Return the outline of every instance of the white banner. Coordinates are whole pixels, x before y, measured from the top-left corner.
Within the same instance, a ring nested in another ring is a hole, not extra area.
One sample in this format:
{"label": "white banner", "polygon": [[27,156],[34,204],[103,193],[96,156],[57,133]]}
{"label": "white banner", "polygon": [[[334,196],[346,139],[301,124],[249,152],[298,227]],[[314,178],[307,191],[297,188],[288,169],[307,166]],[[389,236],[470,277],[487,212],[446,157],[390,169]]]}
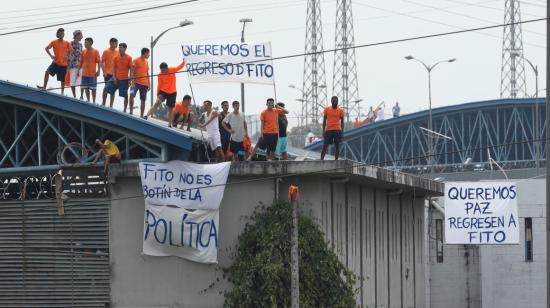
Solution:
{"label": "white banner", "polygon": [[155,163],[143,162],[139,164],[145,201],[144,229],[143,238],[143,254],[154,256],[175,256],[202,263],[217,263],[217,254],[219,227],[219,207],[222,200],[231,162],[216,164],[199,164],[177,161],[171,161],[166,163]]}
{"label": "white banner", "polygon": [[169,206],[158,206],[146,204],[143,247],[143,253],[147,255],[156,256],[176,256],[197,262],[206,263],[217,263],[217,258],[219,210],[198,210],[190,211],[185,209]]}
{"label": "white banner", "polygon": [[519,244],[519,220],[517,208],[517,185],[512,182],[447,182],[446,186],[445,205],[445,243],[450,244]]}
{"label": "white banner", "polygon": [[267,42],[265,43],[210,43],[182,45],[182,50],[186,63],[186,70],[188,70],[190,83],[225,82],[229,82],[267,84],[274,84],[274,71],[272,62],[271,43]]}
{"label": "white banner", "polygon": [[180,161],[171,161],[164,163],[159,163],[143,162],[139,163],[143,191],[146,203],[157,205],[172,205],[188,209],[218,209],[223,197],[226,182],[230,167],[230,162],[215,164],[198,164]]}

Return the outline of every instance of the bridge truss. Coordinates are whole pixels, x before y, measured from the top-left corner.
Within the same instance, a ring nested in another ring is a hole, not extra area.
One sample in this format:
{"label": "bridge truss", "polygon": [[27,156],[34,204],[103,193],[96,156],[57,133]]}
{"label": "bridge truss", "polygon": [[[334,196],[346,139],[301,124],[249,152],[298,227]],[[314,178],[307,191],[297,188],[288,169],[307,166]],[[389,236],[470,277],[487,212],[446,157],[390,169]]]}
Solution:
{"label": "bridge truss", "polygon": [[144,159],[163,159],[166,155],[166,145],[106,123],[95,122],[88,119],[51,110],[37,108],[30,105],[12,104],[2,102],[0,106],[0,168],[34,168],[38,166],[47,166],[78,163],[89,163],[94,159],[97,153],[97,148],[93,146],[96,139],[104,140],[108,139],[115,143],[121,152],[123,160]]}
{"label": "bridge truss", "polygon": [[[428,112],[426,111],[384,121],[349,131],[345,135],[344,145],[341,150],[343,157],[361,162],[400,169],[426,169],[428,156],[433,155],[437,171],[451,171],[445,169],[460,169],[489,162],[489,157],[500,164],[504,164],[511,168],[531,167],[545,159],[546,136],[545,107],[544,100],[538,100],[538,112],[536,110],[534,99],[507,99],[433,109],[434,154],[428,152],[428,133],[425,129],[428,124]],[[540,127],[535,127],[535,113],[538,113]],[[537,142],[534,136],[541,136]]]}

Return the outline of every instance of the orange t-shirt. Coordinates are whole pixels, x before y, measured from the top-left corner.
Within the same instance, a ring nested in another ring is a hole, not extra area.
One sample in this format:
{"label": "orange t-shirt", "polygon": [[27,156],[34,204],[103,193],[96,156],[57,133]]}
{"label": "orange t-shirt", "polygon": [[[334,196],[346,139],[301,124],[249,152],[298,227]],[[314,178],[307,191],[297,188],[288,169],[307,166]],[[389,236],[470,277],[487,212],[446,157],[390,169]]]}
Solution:
{"label": "orange t-shirt", "polygon": [[61,66],[67,66],[68,64],[68,57],[67,55],[69,51],[73,51],[71,45],[68,41],[64,40],[61,41],[57,39],[50,42],[47,47],[49,49],[53,48],[54,56],[54,63]]}
{"label": "orange t-shirt", "polygon": [[113,62],[113,71],[116,64],[116,72],[115,76],[117,80],[128,80],[129,76],[129,71],[132,64],[132,57],[126,54],[122,57],[119,53],[114,57]]}
{"label": "orange t-shirt", "polygon": [[184,115],[185,114],[189,114],[190,112],[190,110],[189,103],[185,103],[182,101],[178,101],[175,105],[173,109],[173,110],[175,113]]}
{"label": "orange t-shirt", "polygon": [[333,106],[329,106],[324,109],[324,116],[326,116],[326,131],[335,131],[342,130],[341,123],[341,119],[345,118],[344,117],[344,111],[341,107],[333,108],[331,107]]}
{"label": "orange t-shirt", "polygon": [[96,77],[97,70],[96,69],[96,65],[100,63],[100,59],[99,52],[97,49],[92,48],[91,50],[85,49],[82,51],[80,61],[80,65],[82,68],[82,76],[87,77]]}
{"label": "orange t-shirt", "polygon": [[263,124],[263,128],[262,133],[265,134],[277,134],[279,133],[278,126],[278,115],[281,114],[285,114],[282,110],[274,108],[270,111],[266,108],[261,112],[260,119]]}
{"label": "orange t-shirt", "polygon": [[132,67],[134,68],[134,78],[136,84],[139,84],[144,86],[149,87],[149,74],[148,76],[149,69],[148,60],[142,57],[137,57],[139,58],[134,59],[132,63]]}
{"label": "orange t-shirt", "polygon": [[109,75],[113,75],[113,63],[114,57],[118,55],[118,50],[116,49],[113,50],[109,48],[107,48],[102,54],[101,59],[101,63],[105,62],[104,67],[104,73]]}
{"label": "orange t-shirt", "polygon": [[176,92],[176,73],[182,69],[185,65],[185,62],[182,62],[181,64],[176,67],[168,67],[168,72],[165,74],[162,73],[158,75],[158,79],[157,94],[161,91],[167,94],[171,94]]}

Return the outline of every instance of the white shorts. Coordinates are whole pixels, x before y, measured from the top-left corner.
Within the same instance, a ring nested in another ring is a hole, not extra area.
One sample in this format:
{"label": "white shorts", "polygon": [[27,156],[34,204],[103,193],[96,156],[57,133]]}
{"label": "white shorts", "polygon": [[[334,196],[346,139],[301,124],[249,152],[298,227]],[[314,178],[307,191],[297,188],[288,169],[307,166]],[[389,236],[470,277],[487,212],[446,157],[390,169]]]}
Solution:
{"label": "white shorts", "polygon": [[207,138],[207,141],[211,150],[214,151],[215,149],[219,147],[221,148],[221,141],[220,134],[213,134],[213,136],[210,136],[210,134]]}
{"label": "white shorts", "polygon": [[70,86],[79,86],[81,85],[81,81],[82,69],[80,74],[77,79],[78,68],[71,68],[73,69],[69,69],[70,79]]}

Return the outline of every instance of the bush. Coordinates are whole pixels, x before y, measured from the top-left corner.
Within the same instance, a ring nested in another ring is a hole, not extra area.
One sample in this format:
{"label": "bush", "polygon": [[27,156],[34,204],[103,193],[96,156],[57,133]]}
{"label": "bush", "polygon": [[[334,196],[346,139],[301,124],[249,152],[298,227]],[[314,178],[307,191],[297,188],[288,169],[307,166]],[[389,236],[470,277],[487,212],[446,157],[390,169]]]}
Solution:
{"label": "bush", "polygon": [[[233,285],[233,289],[225,293],[225,307],[290,307],[290,251],[291,213],[290,202],[279,202],[269,207],[261,206],[254,211],[240,236],[234,261],[230,267],[224,270],[229,280]],[[315,223],[309,218],[300,216],[299,225],[300,307],[352,307],[356,306],[354,289],[355,277],[340,261],[324,239],[323,234]]]}

